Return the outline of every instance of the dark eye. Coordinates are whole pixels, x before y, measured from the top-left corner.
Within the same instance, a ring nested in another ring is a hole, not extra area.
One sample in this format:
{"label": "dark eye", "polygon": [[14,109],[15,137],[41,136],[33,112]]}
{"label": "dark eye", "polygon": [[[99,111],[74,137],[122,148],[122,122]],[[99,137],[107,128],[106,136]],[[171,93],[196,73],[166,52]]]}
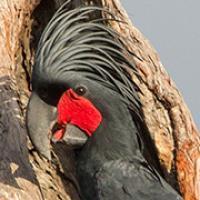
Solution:
{"label": "dark eye", "polygon": [[76,86],[75,92],[80,96],[86,95],[84,94],[87,92],[87,88],[83,86],[78,86],[77,88]]}

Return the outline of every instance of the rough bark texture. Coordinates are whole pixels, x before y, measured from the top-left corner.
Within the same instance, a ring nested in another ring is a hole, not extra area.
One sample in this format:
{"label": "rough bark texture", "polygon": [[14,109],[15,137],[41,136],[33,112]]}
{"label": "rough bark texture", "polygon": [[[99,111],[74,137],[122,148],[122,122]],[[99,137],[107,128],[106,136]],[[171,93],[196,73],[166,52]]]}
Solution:
{"label": "rough bark texture", "polygon": [[[0,178],[0,199],[6,200],[15,199],[30,199],[38,200],[42,198],[34,173],[29,162],[26,144],[26,130],[23,122],[22,113],[20,108],[18,88],[22,86],[22,82],[27,84],[27,81],[22,81],[23,73],[19,72],[19,70],[25,71],[21,69],[18,66],[23,64],[30,57],[28,54],[28,49],[24,46],[29,39],[30,27],[30,15],[37,3],[36,1],[31,4],[24,1],[7,1],[2,0],[0,3],[0,74],[0,98],[1,102],[0,107]],[[26,48],[27,52],[24,51]]]}
{"label": "rough bark texture", "polygon": [[[142,81],[136,80],[133,76],[133,80],[137,81],[142,92],[140,96],[143,104],[143,108],[147,125],[156,146],[161,164],[165,173],[165,178],[175,187],[179,187],[182,194],[186,200],[193,200],[200,199],[200,148],[199,150],[200,140],[198,132],[191,115],[180,93],[160,62],[158,55],[141,33],[134,27],[132,25],[126,13],[122,8],[119,1],[115,0],[116,1],[103,1],[103,6],[106,6],[116,13],[120,20],[124,21],[126,23],[119,23],[113,22],[112,25],[124,38],[127,38],[126,45],[130,51],[134,52],[140,59],[134,58],[135,62],[142,77]],[[178,184],[175,183],[177,179]]]}
{"label": "rough bark texture", "polygon": [[[44,199],[64,200],[68,199],[79,200],[79,189],[76,179],[74,165],[73,152],[60,144],[60,146],[52,147],[54,151],[54,158],[52,163],[48,163],[45,159],[39,157],[35,150],[27,140],[24,119],[24,113],[30,93],[30,76],[34,53],[40,35],[44,27],[51,17],[55,10],[64,0],[57,0],[53,1],[43,0],[9,0],[1,0],[0,5],[0,98],[0,170],[0,199],[20,199],[21,200],[30,199],[38,200],[43,198],[40,191],[43,193]],[[163,67],[156,52],[149,43],[143,36],[131,23],[126,13],[121,6],[119,0],[82,0],[85,4],[92,4],[106,7],[113,12],[124,23],[111,21],[110,24],[126,40],[123,40],[130,51],[137,55],[130,58],[135,62],[142,79],[140,80],[133,76],[133,80],[137,83],[141,91],[140,95],[147,125],[157,149],[158,154],[166,180],[175,188],[181,192],[185,200],[195,200],[200,199],[200,152],[199,148],[200,142],[199,136],[189,111],[175,85],[166,72]],[[74,5],[79,5],[81,0],[74,0]]]}

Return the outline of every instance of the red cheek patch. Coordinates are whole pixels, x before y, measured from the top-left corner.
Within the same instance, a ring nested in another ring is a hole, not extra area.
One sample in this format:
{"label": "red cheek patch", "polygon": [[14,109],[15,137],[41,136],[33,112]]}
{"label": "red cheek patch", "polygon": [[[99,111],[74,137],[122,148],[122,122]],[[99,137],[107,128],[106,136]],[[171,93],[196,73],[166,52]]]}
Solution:
{"label": "red cheek patch", "polygon": [[97,108],[87,99],[85,97],[79,96],[71,89],[69,89],[62,95],[60,99],[57,107],[58,111],[58,124],[63,125],[64,123],[64,125],[68,123],[78,126],[81,130],[85,131],[88,135],[89,136],[91,136],[98,127],[100,124],[102,120],[102,118],[101,114]]}

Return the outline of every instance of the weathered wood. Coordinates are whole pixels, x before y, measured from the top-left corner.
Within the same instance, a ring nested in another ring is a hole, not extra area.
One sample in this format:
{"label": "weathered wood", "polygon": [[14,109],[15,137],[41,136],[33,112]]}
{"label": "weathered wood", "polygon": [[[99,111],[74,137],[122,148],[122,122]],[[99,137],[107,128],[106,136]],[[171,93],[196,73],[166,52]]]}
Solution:
{"label": "weathered wood", "polygon": [[9,76],[5,76],[0,78],[0,97],[1,101],[0,106],[0,165],[0,199],[10,200],[11,199],[15,200],[20,199],[32,199],[37,200],[42,199],[34,173],[29,162],[28,154],[28,150],[26,144],[26,131],[21,115],[21,111],[18,100],[19,100],[18,95],[12,87],[13,83]]}
{"label": "weathered wood", "polygon": [[[134,52],[140,59],[133,56],[133,58],[142,77],[142,81],[136,80],[136,77],[133,77],[142,91],[140,95],[143,105],[143,109],[147,125],[157,149],[159,158],[165,173],[165,178],[175,187],[179,186],[182,194],[185,200],[195,200],[200,199],[200,161],[199,163],[200,155],[200,140],[198,132],[191,115],[180,93],[171,79],[165,70],[157,54],[148,41],[132,24],[123,8],[118,0],[102,0],[102,5],[109,8],[124,23],[120,23],[112,22],[111,26],[116,30],[125,38],[127,38],[126,43],[127,48],[132,52]],[[177,178],[178,184],[175,183]]]}
{"label": "weathered wood", "polygon": [[[42,198],[34,172],[29,162],[29,157],[26,140],[26,129],[23,121],[22,114],[19,102],[19,96],[17,87],[20,86],[20,83],[17,84],[18,77],[18,64],[26,61],[22,59],[22,53],[20,53],[23,49],[21,41],[24,38],[20,37],[27,32],[21,32],[25,30],[25,26],[30,23],[30,15],[37,2],[27,3],[24,1],[8,1],[2,0],[0,4],[0,77],[0,136],[0,199],[6,200],[28,199],[40,200]],[[26,35],[26,39],[29,40],[28,35]],[[30,30],[27,27],[26,31]]]}

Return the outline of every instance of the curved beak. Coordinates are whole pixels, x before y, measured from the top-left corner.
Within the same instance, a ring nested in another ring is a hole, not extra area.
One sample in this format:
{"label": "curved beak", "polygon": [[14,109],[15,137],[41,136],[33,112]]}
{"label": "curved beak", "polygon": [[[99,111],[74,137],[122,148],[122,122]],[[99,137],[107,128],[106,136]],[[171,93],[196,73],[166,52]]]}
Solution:
{"label": "curved beak", "polygon": [[86,142],[88,138],[85,133],[75,126],[70,124],[67,124],[64,134],[61,140],[57,140],[54,136],[54,133],[52,125],[53,123],[54,125],[57,118],[57,108],[53,106],[49,105],[41,99],[40,98],[35,92],[32,92],[29,102],[27,110],[27,125],[29,136],[33,144],[38,152],[43,156],[49,160],[51,160],[51,144],[50,146],[51,141],[55,142],[59,142],[59,141],[63,142],[71,148],[79,148],[83,146]]}
{"label": "curved beak", "polygon": [[74,148],[79,148],[83,146],[87,141],[88,140],[88,136],[86,136],[86,135],[82,130],[75,126],[71,124],[67,124],[63,137],[61,139],[57,139],[56,136],[55,138],[53,133],[52,137],[52,141],[55,142],[59,142],[59,141],[63,142],[68,146]]}
{"label": "curved beak", "polygon": [[55,120],[57,115],[57,111],[56,107],[48,105],[42,100],[39,97],[35,92],[32,92],[29,102],[27,110],[27,126],[29,135],[31,140],[37,151],[39,151],[41,155],[42,155],[48,159],[51,160],[50,144],[50,136],[51,122]]}

